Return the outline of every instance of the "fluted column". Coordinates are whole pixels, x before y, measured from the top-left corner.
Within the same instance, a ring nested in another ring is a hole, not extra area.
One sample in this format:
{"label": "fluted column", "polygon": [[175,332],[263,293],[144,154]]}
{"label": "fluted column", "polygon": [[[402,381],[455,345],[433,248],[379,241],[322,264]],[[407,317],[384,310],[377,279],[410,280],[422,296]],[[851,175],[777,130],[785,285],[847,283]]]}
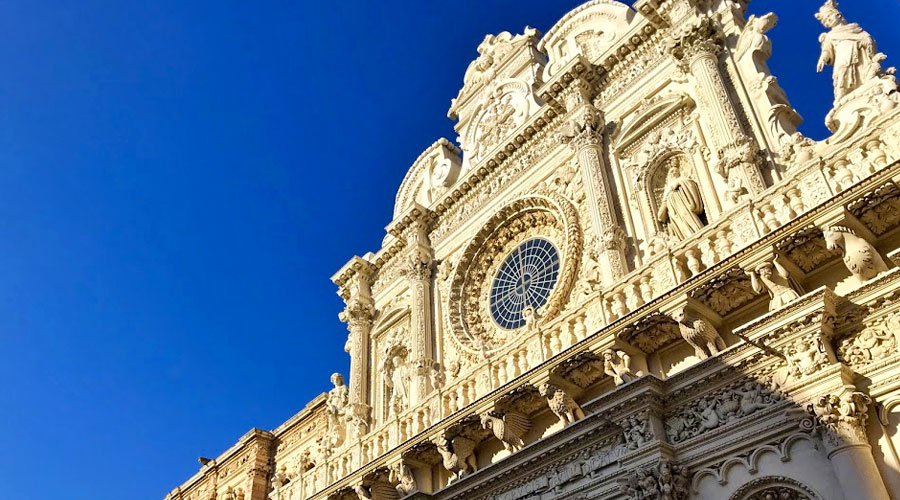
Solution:
{"label": "fluted column", "polygon": [[339,316],[340,320],[347,323],[349,335],[346,347],[351,359],[350,369],[349,398],[350,411],[348,417],[348,422],[358,437],[368,431],[370,408],[369,382],[368,377],[370,357],[369,348],[369,336],[373,323],[375,309],[370,289],[373,272],[372,264],[356,256],[344,269],[334,281],[340,285],[339,293],[346,303],[345,309]]}
{"label": "fluted column", "polygon": [[827,455],[832,464],[845,496],[870,500],[889,500],[888,492],[875,462],[866,432],[866,428],[869,406],[873,400],[867,395],[858,391],[852,384],[844,383],[843,389],[834,394],[824,396],[815,401],[813,408],[820,426]]}
{"label": "fluted column", "polygon": [[410,390],[410,406],[414,407],[423,400],[433,389],[431,376],[435,363],[435,342],[433,328],[433,278],[434,272],[433,251],[430,244],[429,235],[432,213],[427,209],[416,204],[387,229],[390,233],[405,240],[405,265],[403,270],[408,282],[411,294],[411,328],[409,341]]}
{"label": "fluted column", "polygon": [[590,208],[591,224],[597,237],[597,252],[604,286],[610,287],[629,271],[625,256],[625,234],[621,227],[615,208],[614,198],[603,153],[603,140],[602,131],[604,122],[602,113],[591,104],[591,88],[588,82],[580,79],[572,82],[565,95],[566,110],[569,115],[569,133],[564,138],[577,157],[587,202]]}
{"label": "fluted column", "polygon": [[674,37],[669,51],[683,70],[690,75],[702,113],[717,148],[719,160],[718,171],[732,187],[739,182],[752,195],[763,191],[767,188],[759,167],[762,161],[757,144],[746,132],[740,122],[738,112],[729,94],[719,63],[719,55],[722,51],[719,33],[709,18],[703,18],[697,23]]}

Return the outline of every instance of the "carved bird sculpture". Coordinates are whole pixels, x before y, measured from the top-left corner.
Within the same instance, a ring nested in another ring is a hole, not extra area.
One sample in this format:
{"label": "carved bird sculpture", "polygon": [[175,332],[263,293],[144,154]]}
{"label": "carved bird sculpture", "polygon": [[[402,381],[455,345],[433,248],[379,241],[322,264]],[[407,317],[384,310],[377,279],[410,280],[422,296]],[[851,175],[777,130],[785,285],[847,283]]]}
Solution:
{"label": "carved bird sculpture", "polygon": [[698,358],[704,359],[717,354],[726,347],[721,337],[713,325],[705,319],[692,316],[682,309],[675,314],[674,318],[678,323],[679,329],[682,337],[693,347]]}
{"label": "carved bird sculpture", "polygon": [[444,438],[436,443],[438,452],[442,456],[444,468],[453,474],[451,481],[457,480],[469,473],[477,470],[477,462],[474,454],[474,450],[476,443],[472,440],[459,435],[451,439]]}
{"label": "carved bird sculpture", "polygon": [[204,466],[208,464],[213,460],[205,457],[202,457],[202,456],[198,458],[198,462],[202,465],[200,466]]}
{"label": "carved bird sculpture", "polygon": [[860,282],[869,280],[889,269],[877,250],[866,240],[856,235],[854,231],[844,226],[832,226],[824,231],[824,235],[826,246],[829,250],[839,250],[842,254],[844,263],[853,276]]}
{"label": "carved bird sculpture", "polygon": [[525,445],[522,437],[531,429],[531,422],[525,415],[515,412],[508,412],[503,415],[500,415],[493,412],[489,412],[481,415],[481,424],[487,430],[491,430],[495,437],[500,440],[507,451],[514,453],[522,449]]}
{"label": "carved bird sculpture", "polygon": [[549,383],[544,383],[539,388],[539,393],[547,399],[548,405],[552,412],[559,418],[561,423],[565,426],[585,417],[584,412],[571,396],[564,391]]}

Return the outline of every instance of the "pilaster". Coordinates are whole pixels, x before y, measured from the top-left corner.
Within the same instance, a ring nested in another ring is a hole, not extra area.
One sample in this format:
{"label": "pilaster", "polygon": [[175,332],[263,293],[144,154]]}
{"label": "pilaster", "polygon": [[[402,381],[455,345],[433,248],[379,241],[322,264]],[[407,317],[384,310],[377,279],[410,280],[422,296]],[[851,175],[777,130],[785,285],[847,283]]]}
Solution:
{"label": "pilaster", "polygon": [[599,260],[604,286],[609,287],[628,272],[628,266],[625,257],[625,235],[616,212],[614,198],[603,152],[603,115],[591,102],[591,84],[583,79],[577,79],[571,83],[564,96],[566,110],[569,115],[569,133],[563,139],[576,155],[586,195],[586,201],[590,206],[591,222],[597,239]]}
{"label": "pilaster", "polygon": [[760,169],[762,159],[758,146],[742,127],[737,110],[731,98],[719,65],[719,55],[723,51],[721,35],[711,19],[704,16],[697,22],[674,36],[669,48],[671,54],[684,72],[688,74],[693,84],[701,110],[718,152],[718,173],[724,177],[732,188],[743,187],[753,196],[762,192],[767,188]]}

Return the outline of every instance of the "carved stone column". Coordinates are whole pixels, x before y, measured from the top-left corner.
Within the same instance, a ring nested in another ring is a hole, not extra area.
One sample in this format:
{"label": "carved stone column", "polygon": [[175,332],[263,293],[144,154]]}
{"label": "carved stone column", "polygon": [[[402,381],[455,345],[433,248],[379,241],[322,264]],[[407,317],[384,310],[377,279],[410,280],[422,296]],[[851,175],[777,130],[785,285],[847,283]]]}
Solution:
{"label": "carved stone column", "polygon": [[410,354],[409,361],[410,371],[410,407],[414,407],[423,400],[433,389],[431,375],[435,362],[435,344],[433,328],[433,292],[432,281],[434,273],[433,251],[430,244],[429,235],[433,215],[429,210],[417,204],[413,206],[398,218],[387,229],[393,236],[406,240],[404,272],[408,280],[411,294],[411,329],[409,342]]}
{"label": "carved stone column", "polygon": [[709,18],[704,19],[674,37],[669,51],[683,70],[690,75],[702,112],[717,148],[719,160],[718,171],[732,187],[739,183],[752,195],[765,191],[766,185],[760,170],[761,158],[757,144],[742,127],[736,107],[730,97],[719,63],[719,55],[722,49],[718,31]]}
{"label": "carved stone column", "polygon": [[607,166],[604,160],[602,130],[604,122],[601,112],[595,108],[591,102],[591,91],[589,82],[579,79],[571,83],[565,94],[565,103],[569,118],[569,133],[563,139],[576,154],[585,190],[586,200],[590,207],[591,223],[598,240],[598,254],[603,286],[610,287],[629,271],[625,255],[625,233],[621,228],[615,208],[615,201],[607,171]]}
{"label": "carved stone column", "polygon": [[820,397],[811,407],[821,428],[822,435],[828,457],[831,461],[838,479],[846,496],[874,500],[889,500],[888,493],[873,457],[866,433],[866,427],[869,406],[872,401],[869,396],[856,390],[855,386],[847,382],[849,369],[844,368],[841,375],[845,380],[843,389],[835,393]]}
{"label": "carved stone column", "polygon": [[339,295],[345,300],[346,308],[339,316],[340,320],[348,324],[349,336],[347,345],[351,360],[350,371],[348,420],[357,437],[365,434],[368,429],[370,408],[368,375],[370,358],[369,347],[369,336],[373,323],[375,309],[370,290],[371,281],[374,270],[372,264],[361,258],[355,257],[331,280],[340,286]]}

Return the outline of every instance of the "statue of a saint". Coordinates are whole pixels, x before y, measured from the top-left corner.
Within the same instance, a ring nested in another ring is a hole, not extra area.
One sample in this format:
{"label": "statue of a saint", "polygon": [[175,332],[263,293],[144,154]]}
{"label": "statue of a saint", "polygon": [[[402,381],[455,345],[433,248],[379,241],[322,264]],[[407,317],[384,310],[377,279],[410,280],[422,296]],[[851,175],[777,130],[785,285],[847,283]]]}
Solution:
{"label": "statue of a saint", "polygon": [[698,215],[703,213],[703,203],[697,183],[689,178],[682,175],[680,166],[677,159],[673,159],[667,175],[666,185],[660,201],[660,206],[657,216],[659,222],[665,223],[674,237],[681,240],[700,230],[705,225]]}
{"label": "statue of a saint", "polygon": [[348,388],[344,383],[343,376],[339,373],[334,373],[331,377],[331,381],[334,387],[329,391],[326,402],[326,408],[328,429],[331,445],[338,446],[343,443],[345,436],[345,426],[344,419],[347,406],[349,402],[349,392]]}
{"label": "statue of a saint", "polygon": [[389,400],[389,404],[392,414],[396,415],[401,411],[408,407],[409,401],[409,373],[403,357],[396,355],[389,360],[385,362],[384,370],[385,376],[385,383],[391,390],[391,395]]}
{"label": "statue of a saint", "polygon": [[822,50],[817,67],[818,72],[823,71],[826,65],[832,65],[835,97],[836,102],[869,81],[874,79],[882,73],[881,62],[885,59],[885,55],[877,52],[874,39],[856,23],[847,23],[834,0],[827,0],[815,16],[828,31],[819,37]]}

